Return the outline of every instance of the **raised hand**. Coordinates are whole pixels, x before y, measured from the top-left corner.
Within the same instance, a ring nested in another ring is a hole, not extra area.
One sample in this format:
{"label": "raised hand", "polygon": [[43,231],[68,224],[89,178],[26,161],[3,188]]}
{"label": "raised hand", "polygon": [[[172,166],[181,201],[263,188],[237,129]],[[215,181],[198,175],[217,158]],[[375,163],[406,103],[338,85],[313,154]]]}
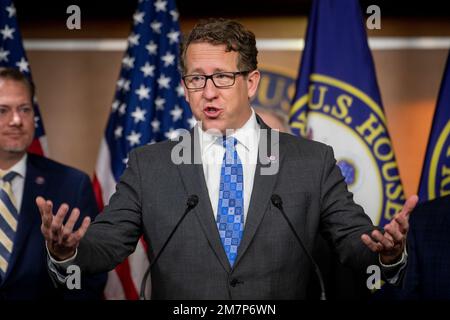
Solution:
{"label": "raised hand", "polygon": [[53,203],[49,200],[47,200],[42,197],[36,197],[36,203],[40,211],[42,223],[41,226],[41,231],[47,243],[47,246],[52,257],[57,260],[64,260],[73,256],[80,241],[86,232],[90,224],[90,217],[85,217],[80,227],[77,231],[73,231],[74,226],[80,215],[80,212],[78,208],[72,209],[71,213],[65,225],[63,223],[65,217],[70,207],[66,204],[62,204],[55,215],[53,215]]}
{"label": "raised hand", "polygon": [[409,217],[411,212],[418,202],[418,197],[414,195],[407,199],[401,211],[395,214],[393,218],[389,224],[385,225],[384,230],[385,230],[384,234],[377,230],[372,231],[371,236],[365,234],[361,236],[362,241],[374,252],[379,253],[382,264],[392,264],[399,261],[406,245],[406,239],[409,228]]}

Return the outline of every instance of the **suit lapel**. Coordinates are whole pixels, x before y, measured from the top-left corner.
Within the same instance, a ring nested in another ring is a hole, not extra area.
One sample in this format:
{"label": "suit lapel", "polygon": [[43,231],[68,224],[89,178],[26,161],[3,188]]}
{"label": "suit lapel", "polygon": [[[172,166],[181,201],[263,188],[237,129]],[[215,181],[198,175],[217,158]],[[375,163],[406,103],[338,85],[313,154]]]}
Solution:
{"label": "suit lapel", "polygon": [[[257,116],[261,129],[259,145],[258,161],[255,172],[254,181],[251,198],[244,229],[243,238],[238,249],[238,255],[234,266],[236,266],[248,248],[264,216],[270,201],[278,174],[267,174],[267,168],[271,165],[275,165],[269,161],[278,162],[279,168],[284,158],[282,152],[279,148],[279,137],[277,132],[273,131]],[[268,138],[264,140],[264,134]],[[267,150],[267,153],[262,151]]]}
{"label": "suit lapel", "polygon": [[196,134],[196,128],[193,128],[188,136],[190,140],[190,150],[193,150],[190,162],[195,164],[184,163],[177,166],[184,184],[186,190],[189,195],[194,194],[198,195],[200,201],[194,211],[205,235],[206,236],[211,247],[224,268],[228,272],[231,270],[229,262],[222,245],[219,235],[211,204],[201,161],[200,147],[198,134]]}
{"label": "suit lapel", "polygon": [[[245,253],[255,234],[265,214],[267,207],[270,203],[270,199],[276,182],[277,174],[261,174],[266,169],[272,165],[268,159],[275,150],[279,150],[279,154],[271,161],[277,161],[280,167],[284,158],[283,150],[279,149],[279,138],[257,115],[257,119],[262,130],[260,135],[259,150],[268,151],[258,153],[258,160],[255,172],[254,183],[243,236],[241,243],[238,250],[238,256],[234,266],[236,266],[241,258]],[[221,242],[211,204],[201,161],[199,138],[194,127],[189,134],[191,150],[191,163],[195,164],[182,164],[177,166],[188,194],[197,194],[199,197],[199,202],[197,206],[194,210],[205,234],[211,246],[222,265],[227,272],[232,271],[229,262]],[[263,139],[264,135],[267,139]]]}
{"label": "suit lapel", "polygon": [[15,236],[13,251],[7,273],[5,276],[5,280],[7,279],[23,249],[27,244],[27,239],[30,233],[30,230],[37,222],[40,226],[40,223],[35,221],[40,219],[40,215],[37,207],[35,203],[35,198],[39,195],[43,195],[46,187],[46,175],[34,165],[34,156],[29,153],[27,161],[27,167],[22,200],[21,208],[19,213],[18,226],[17,232]]}

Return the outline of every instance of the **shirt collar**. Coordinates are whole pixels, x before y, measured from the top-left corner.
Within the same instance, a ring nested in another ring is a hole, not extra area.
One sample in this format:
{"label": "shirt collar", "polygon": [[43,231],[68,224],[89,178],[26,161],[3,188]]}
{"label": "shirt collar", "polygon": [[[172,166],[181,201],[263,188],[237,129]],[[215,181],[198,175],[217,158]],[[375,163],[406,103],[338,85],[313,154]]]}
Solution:
{"label": "shirt collar", "polygon": [[259,138],[259,125],[257,122],[256,116],[254,111],[252,107],[252,113],[248,121],[232,135],[235,139],[247,149],[247,151],[256,146],[257,149]]}
{"label": "shirt collar", "polygon": [[26,173],[26,169],[27,153],[25,153],[23,157],[15,164],[10,168],[4,171],[6,172],[10,172],[14,171],[15,172],[22,178],[24,178]]}
{"label": "shirt collar", "polygon": [[[259,129],[260,127],[257,121],[255,111],[251,108],[252,113],[248,120],[243,126],[235,131],[231,136],[232,136],[249,151],[251,148],[258,147],[259,139]],[[222,144],[222,135],[215,135],[208,132],[203,131],[200,126],[196,126],[198,131],[200,140],[202,154],[204,154],[213,144],[217,143]]]}
{"label": "shirt collar", "polygon": [[21,158],[22,159],[18,162],[12,167],[7,171],[13,171],[17,173],[20,177],[24,178],[26,173],[26,164],[28,156],[26,152],[25,155]]}

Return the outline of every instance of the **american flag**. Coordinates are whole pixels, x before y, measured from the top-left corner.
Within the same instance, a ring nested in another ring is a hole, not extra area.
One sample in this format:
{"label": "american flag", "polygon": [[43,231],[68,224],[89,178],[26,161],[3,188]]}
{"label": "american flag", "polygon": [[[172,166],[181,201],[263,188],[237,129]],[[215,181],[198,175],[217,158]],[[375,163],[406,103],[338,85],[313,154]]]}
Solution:
{"label": "american flag", "polygon": [[[102,140],[94,178],[94,187],[99,205],[102,209],[113,193],[116,185],[126,166],[128,153],[134,148],[175,137],[179,128],[192,128],[195,122],[184,96],[178,62],[179,44],[181,36],[178,21],[178,14],[174,0],[145,0],[139,2],[138,7],[133,16],[133,27],[128,39],[128,48],[122,60],[122,66],[117,84],[116,92],[105,134]],[[105,299],[138,299],[142,277],[148,266],[145,243],[141,238],[134,253],[114,270],[109,273],[105,294]]]}
{"label": "american flag", "polygon": [[[0,67],[12,67],[17,68],[23,73],[32,81],[31,71],[22,42],[22,39],[16,17],[16,10],[12,0],[0,0]],[[42,121],[37,102],[36,97],[33,96],[35,116],[35,124],[36,128],[34,140],[28,151],[42,155],[47,153],[47,142]]]}

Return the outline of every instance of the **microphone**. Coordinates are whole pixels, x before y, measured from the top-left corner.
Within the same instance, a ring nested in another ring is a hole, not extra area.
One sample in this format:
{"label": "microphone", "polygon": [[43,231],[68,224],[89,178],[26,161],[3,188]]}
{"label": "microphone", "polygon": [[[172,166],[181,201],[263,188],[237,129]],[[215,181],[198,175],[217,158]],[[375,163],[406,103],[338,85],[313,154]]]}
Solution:
{"label": "microphone", "polygon": [[190,211],[196,207],[199,201],[198,195],[189,195],[186,205],[186,209],[181,217],[170,234],[166,240],[158,253],[150,264],[145,273],[141,285],[140,296],[139,300],[145,300],[145,295],[146,281],[148,277],[153,266],[157,261],[174,234],[181,223]]}
{"label": "microphone", "polygon": [[273,194],[271,197],[271,201],[274,206],[279,209],[281,213],[285,219],[298,242],[310,261],[313,267],[320,284],[321,289],[321,293],[320,300],[326,300],[325,287],[324,288],[323,278],[319,268],[317,264],[314,260],[312,256],[308,251],[304,245],[302,241],[283,209],[281,197],[277,194]]}

